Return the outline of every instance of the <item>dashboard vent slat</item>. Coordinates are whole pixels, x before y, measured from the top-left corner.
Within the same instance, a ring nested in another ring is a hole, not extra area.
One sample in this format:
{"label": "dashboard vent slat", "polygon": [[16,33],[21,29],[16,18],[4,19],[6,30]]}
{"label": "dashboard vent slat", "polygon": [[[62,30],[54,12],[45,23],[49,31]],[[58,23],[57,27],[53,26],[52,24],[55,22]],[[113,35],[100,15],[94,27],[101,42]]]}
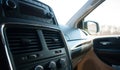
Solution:
{"label": "dashboard vent slat", "polygon": [[20,54],[32,52],[37,52],[41,50],[42,48],[41,47],[41,43],[40,43],[38,35],[37,30],[28,28],[7,28],[6,30],[6,34],[8,42],[8,44],[12,53],[15,54]]}
{"label": "dashboard vent slat", "polygon": [[42,31],[46,42],[47,46],[50,50],[52,49],[56,49],[64,47],[64,43],[63,43],[61,35],[59,31],[45,30]]}

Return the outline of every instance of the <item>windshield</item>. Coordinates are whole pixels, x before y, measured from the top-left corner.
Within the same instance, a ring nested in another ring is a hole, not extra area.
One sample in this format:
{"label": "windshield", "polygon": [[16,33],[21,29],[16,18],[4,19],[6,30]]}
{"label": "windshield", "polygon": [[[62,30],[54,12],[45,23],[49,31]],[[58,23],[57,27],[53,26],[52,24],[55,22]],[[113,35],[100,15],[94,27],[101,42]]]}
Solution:
{"label": "windshield", "polygon": [[[102,35],[119,35],[120,33],[119,28],[120,30],[120,25],[119,21],[120,13],[119,6],[120,8],[120,0],[106,0],[105,2],[98,7],[91,13],[85,18],[85,21],[88,21],[89,20],[98,22],[100,26],[100,32],[97,34]],[[59,24],[61,24],[65,25],[74,14],[89,0],[38,0],[40,1],[44,3],[45,3],[51,7],[52,7],[53,10],[55,14]]]}
{"label": "windshield", "polygon": [[51,6],[56,16],[58,23],[61,24],[65,25],[74,14],[88,1],[86,0],[38,0],[50,6],[50,8]]}

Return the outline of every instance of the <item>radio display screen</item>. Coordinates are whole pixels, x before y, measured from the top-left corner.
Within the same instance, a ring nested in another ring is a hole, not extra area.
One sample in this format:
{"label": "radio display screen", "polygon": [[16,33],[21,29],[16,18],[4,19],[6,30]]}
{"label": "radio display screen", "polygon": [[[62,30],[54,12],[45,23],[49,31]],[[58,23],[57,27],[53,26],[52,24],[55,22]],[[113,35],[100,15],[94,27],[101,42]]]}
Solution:
{"label": "radio display screen", "polygon": [[26,4],[20,3],[19,7],[20,11],[21,14],[25,16],[29,16],[27,17],[30,18],[36,19],[49,24],[55,24],[55,22],[53,21],[55,21],[53,16],[55,16],[51,13],[53,12],[49,12],[51,11],[44,9],[46,8],[41,7],[37,7],[32,5],[28,5]]}

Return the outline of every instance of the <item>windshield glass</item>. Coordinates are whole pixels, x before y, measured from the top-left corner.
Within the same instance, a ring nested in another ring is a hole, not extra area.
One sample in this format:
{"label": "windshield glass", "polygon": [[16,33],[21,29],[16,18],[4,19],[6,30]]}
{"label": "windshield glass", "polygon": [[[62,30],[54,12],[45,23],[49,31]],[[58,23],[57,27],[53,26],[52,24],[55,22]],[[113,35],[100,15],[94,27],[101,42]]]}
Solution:
{"label": "windshield glass", "polygon": [[74,14],[89,0],[38,0],[50,6],[50,8],[51,6],[56,16],[58,23],[61,24],[65,25]]}
{"label": "windshield glass", "polygon": [[[85,18],[85,21],[88,21],[89,20],[98,22],[100,26],[100,33],[99,31],[98,35],[119,35],[120,33],[119,28],[120,30],[120,25],[119,21],[120,13],[119,14],[120,10],[119,11],[120,4],[120,0],[106,0],[105,2],[98,7],[91,13]],[[89,0],[38,0],[40,1],[44,3],[45,3],[51,7],[52,7],[53,10],[56,16],[58,23],[61,24],[65,25],[74,14]]]}

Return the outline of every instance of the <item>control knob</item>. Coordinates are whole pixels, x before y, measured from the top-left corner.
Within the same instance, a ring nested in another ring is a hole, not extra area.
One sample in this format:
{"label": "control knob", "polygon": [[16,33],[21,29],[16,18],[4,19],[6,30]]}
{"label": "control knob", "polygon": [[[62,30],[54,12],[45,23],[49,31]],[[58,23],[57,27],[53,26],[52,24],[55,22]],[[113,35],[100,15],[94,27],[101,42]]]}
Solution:
{"label": "control knob", "polygon": [[47,18],[53,18],[53,16],[54,18],[53,13],[49,12],[46,14]]}
{"label": "control knob", "polygon": [[58,67],[64,69],[66,69],[67,65],[66,59],[65,58],[61,58],[58,62]]}
{"label": "control knob", "polygon": [[48,64],[50,65],[47,67],[51,70],[57,70],[56,66],[56,62],[52,61]]}
{"label": "control knob", "polygon": [[44,70],[43,66],[39,65],[37,65],[34,70]]}
{"label": "control knob", "polygon": [[17,6],[14,0],[6,0],[6,4],[7,8],[11,9],[15,9]]}

